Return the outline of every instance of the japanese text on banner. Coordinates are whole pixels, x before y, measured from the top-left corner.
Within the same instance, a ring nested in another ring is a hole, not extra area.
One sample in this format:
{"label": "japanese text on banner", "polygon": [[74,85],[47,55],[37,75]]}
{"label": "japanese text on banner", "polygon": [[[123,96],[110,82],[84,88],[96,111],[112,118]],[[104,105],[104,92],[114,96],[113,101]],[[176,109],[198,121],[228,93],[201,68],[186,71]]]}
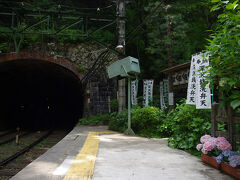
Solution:
{"label": "japanese text on banner", "polygon": [[138,85],[138,80],[133,80],[135,81],[131,81],[131,99],[132,105],[137,105],[137,99]]}
{"label": "japanese text on banner", "polygon": [[196,63],[195,65],[196,59],[196,55],[194,56],[192,56],[190,71],[190,73],[188,83],[187,98],[186,104],[190,104],[195,105],[196,103],[196,77],[197,79],[196,74]]}
{"label": "japanese text on banner", "polygon": [[164,80],[160,82],[160,101],[161,109],[166,109],[166,107],[167,109],[166,104],[168,104],[169,98],[169,81],[168,79],[164,79]]}
{"label": "japanese text on banner", "polygon": [[203,83],[205,83],[206,79],[206,75],[207,75],[205,72],[207,68],[208,65],[209,67],[209,56],[204,57],[202,56],[204,55],[200,54],[197,59],[196,62],[196,69],[198,69],[197,73],[196,86],[197,86],[196,91],[196,109],[211,109],[211,94],[209,86],[209,82],[205,87],[202,87]]}
{"label": "japanese text on banner", "polygon": [[163,96],[164,92],[163,81],[161,81],[160,84],[160,105],[162,110],[166,109],[167,108],[164,101],[164,94]]}
{"label": "japanese text on banner", "polygon": [[187,99],[186,103],[189,104],[196,105],[196,108],[199,109],[211,109],[211,95],[209,85],[208,83],[205,87],[202,87],[206,80],[206,77],[207,73],[205,72],[207,69],[208,64],[209,66],[209,56],[208,56],[201,53],[200,54],[194,55],[192,57],[190,72],[188,84]]}
{"label": "japanese text on banner", "polygon": [[144,107],[148,105],[147,91],[147,80],[143,80],[143,105]]}
{"label": "japanese text on banner", "polygon": [[151,101],[152,103],[153,88],[153,86],[154,80],[144,80],[144,85],[143,100],[143,106],[148,106]]}

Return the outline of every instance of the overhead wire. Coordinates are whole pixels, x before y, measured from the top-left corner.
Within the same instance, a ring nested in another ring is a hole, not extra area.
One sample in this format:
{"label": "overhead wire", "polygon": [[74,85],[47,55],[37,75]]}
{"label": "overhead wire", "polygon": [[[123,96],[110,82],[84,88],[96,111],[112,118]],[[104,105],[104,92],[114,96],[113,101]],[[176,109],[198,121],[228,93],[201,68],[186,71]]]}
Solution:
{"label": "overhead wire", "polygon": [[[55,5],[57,9],[59,9],[63,7],[67,8],[71,8],[67,10],[96,10],[100,9],[101,10],[108,9],[114,6],[115,5],[114,3],[107,6],[100,7],[102,6],[92,7],[80,8],[67,5],[66,5],[62,3],[61,4],[59,0],[58,2],[60,3],[51,3],[47,4],[47,7],[45,5],[44,9],[45,9],[49,6],[49,7],[53,7]],[[22,1],[18,2],[20,1],[4,1],[3,3],[15,4],[18,5],[25,6],[26,4],[30,6],[36,8],[34,9],[41,8],[39,9],[38,10],[42,9],[42,7],[38,6],[39,7],[34,6],[30,3]],[[1,4],[1,0],[0,2]]]}
{"label": "overhead wire", "polygon": [[73,7],[65,5],[61,5],[62,7],[66,7],[78,10],[97,10],[99,8],[100,10],[105,9],[106,9],[110,8],[114,6],[114,4],[108,6],[102,7],[98,6],[100,7],[89,8],[81,8]]}

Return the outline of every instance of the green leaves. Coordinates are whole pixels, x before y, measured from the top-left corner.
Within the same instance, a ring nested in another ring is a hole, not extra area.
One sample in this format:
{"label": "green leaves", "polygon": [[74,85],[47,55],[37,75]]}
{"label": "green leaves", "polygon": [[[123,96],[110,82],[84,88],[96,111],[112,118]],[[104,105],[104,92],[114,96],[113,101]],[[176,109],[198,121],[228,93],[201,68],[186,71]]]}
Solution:
{"label": "green leaves", "polygon": [[228,3],[226,6],[226,9],[229,10],[233,10],[238,6],[237,2],[239,1],[237,0],[232,3]]}
{"label": "green leaves", "polygon": [[99,114],[94,116],[83,118],[81,118],[78,123],[78,125],[104,125],[102,124],[106,125],[109,122],[110,118],[111,118],[109,114]]}
{"label": "green leaves", "polygon": [[235,109],[240,106],[240,99],[236,99],[238,100],[233,100],[231,103],[232,108]]}
{"label": "green leaves", "polygon": [[166,121],[171,125],[171,131],[172,135],[169,139],[169,146],[172,147],[183,149],[185,150],[190,149],[194,150],[198,142],[198,141],[202,134],[206,134],[210,132],[211,127],[210,112],[209,110],[196,110],[195,106],[191,105],[187,105],[184,101],[181,105],[177,105],[176,109],[171,112],[167,117]]}
{"label": "green leaves", "polygon": [[[164,118],[165,120],[165,113],[161,110],[159,108],[155,107],[148,106],[148,107],[141,108],[139,107],[135,107],[131,109],[132,121],[132,128],[134,132],[140,135],[150,137],[156,136],[160,135],[156,132],[160,129],[159,125],[164,125],[160,128],[167,129],[167,127],[162,122]],[[109,128],[112,130],[122,131],[126,130],[127,124],[128,114],[126,110],[119,115],[117,113],[112,116],[112,117],[109,124]],[[162,137],[161,133],[160,136]]]}
{"label": "green leaves", "polygon": [[215,11],[220,9],[220,5],[218,4],[214,5],[210,10],[210,12]]}
{"label": "green leaves", "polygon": [[[220,103],[229,104],[234,108],[239,107],[240,94],[238,93],[240,89],[240,55],[239,51],[240,47],[240,37],[239,30],[240,18],[239,11],[238,0],[233,1],[220,1],[218,4],[221,9],[222,13],[218,17],[218,21],[216,30],[209,41],[209,45],[207,47],[211,54],[210,61],[211,70],[208,78],[212,86],[218,87],[219,92],[222,96],[220,99]],[[215,81],[217,77],[218,81]]]}

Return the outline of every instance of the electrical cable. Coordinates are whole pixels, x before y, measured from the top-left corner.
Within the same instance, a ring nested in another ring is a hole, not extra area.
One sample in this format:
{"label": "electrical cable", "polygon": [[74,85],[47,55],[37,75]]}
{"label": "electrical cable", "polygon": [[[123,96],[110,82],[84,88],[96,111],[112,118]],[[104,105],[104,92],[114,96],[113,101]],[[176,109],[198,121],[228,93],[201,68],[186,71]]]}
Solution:
{"label": "electrical cable", "polygon": [[98,7],[90,8],[78,8],[65,5],[61,5],[62,7],[66,7],[71,8],[77,10],[97,10],[99,8],[100,10],[105,9],[106,9],[110,8],[114,6],[114,4],[111,5],[103,7]]}
{"label": "electrical cable", "polygon": [[[58,9],[62,8],[63,7],[70,8],[70,10],[96,10],[101,9],[99,10],[108,9],[114,6],[116,4],[111,4],[107,6],[102,7],[100,6],[96,7],[82,8],[74,7],[62,4],[63,3],[49,3],[51,4],[47,4],[47,6],[52,7],[55,5],[57,8]],[[28,5],[35,8],[39,8],[40,11],[42,8],[43,7],[36,7],[31,4],[27,2],[21,1],[23,2],[9,1],[4,1],[4,3],[9,3],[19,5],[22,7],[23,5],[24,7],[26,3]],[[43,8],[45,9],[47,8],[45,7]],[[25,4],[22,4],[23,3]]]}

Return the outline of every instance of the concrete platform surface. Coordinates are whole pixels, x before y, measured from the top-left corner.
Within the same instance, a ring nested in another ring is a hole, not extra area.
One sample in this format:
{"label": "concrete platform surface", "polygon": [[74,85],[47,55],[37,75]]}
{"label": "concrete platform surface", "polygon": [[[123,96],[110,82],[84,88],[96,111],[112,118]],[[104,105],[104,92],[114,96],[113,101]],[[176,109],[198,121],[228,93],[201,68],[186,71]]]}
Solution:
{"label": "concrete platform surface", "polygon": [[[202,163],[200,159],[185,152],[177,149],[172,149],[167,146],[167,139],[152,139],[137,137],[126,136],[118,133],[109,134],[106,126],[97,127],[79,126],[73,129],[64,139],[21,171],[10,179],[15,180],[71,180],[77,179],[110,180],[183,180],[231,180],[232,178]],[[94,133],[96,132],[105,132],[103,133]]]}
{"label": "concrete platform surface", "polygon": [[201,159],[198,158],[180,150],[169,148],[167,145],[167,139],[150,139],[139,137],[131,137],[119,134],[100,135],[100,145],[93,176],[93,180],[231,180],[231,177],[222,173],[221,172],[202,163]]}

